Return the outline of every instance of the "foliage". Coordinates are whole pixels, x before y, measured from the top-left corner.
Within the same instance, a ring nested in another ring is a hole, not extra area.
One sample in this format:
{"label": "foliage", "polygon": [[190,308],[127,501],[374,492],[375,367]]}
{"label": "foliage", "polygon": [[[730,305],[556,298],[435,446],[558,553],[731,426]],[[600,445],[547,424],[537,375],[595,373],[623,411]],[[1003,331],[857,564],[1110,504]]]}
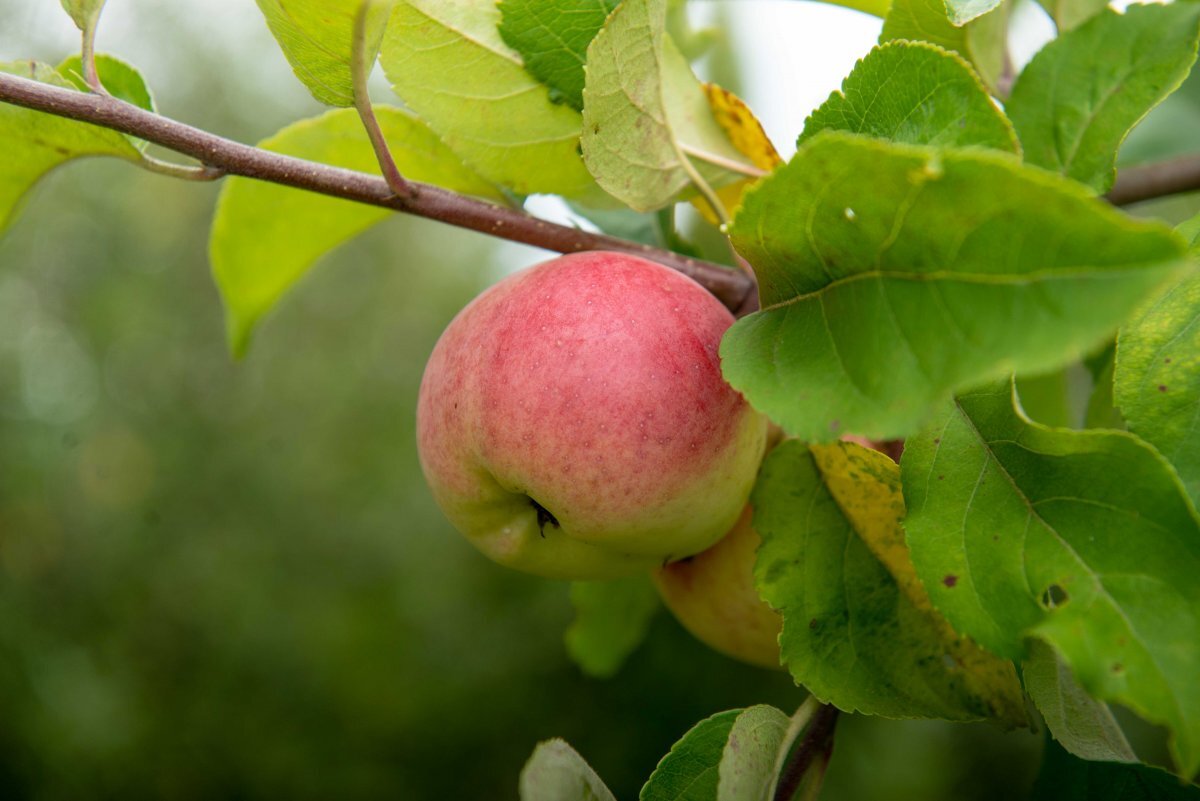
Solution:
{"label": "foliage", "polygon": [[[385,145],[405,177],[510,208],[541,192],[561,196],[602,229],[680,250],[672,207],[693,200],[755,275],[761,310],[744,316],[727,332],[720,351],[726,379],[790,436],[765,461],[751,501],[762,544],[754,574],[760,597],[784,616],[780,653],[794,681],[812,694],[793,716],[759,703],[708,716],[678,740],[644,784],[641,799],[769,799],[779,785],[803,798],[820,789],[838,713],[1028,725],[1027,694],[1052,735],[1033,797],[1194,797],[1194,789],[1139,761],[1109,703],[1166,729],[1173,772],[1186,783],[1200,771],[1200,425],[1200,300],[1193,221],[1178,229],[1107,204],[1124,138],[1188,78],[1200,39],[1200,4],[1182,2],[1109,11],[1091,0],[1044,2],[1060,33],[1015,75],[1006,49],[1010,4],[999,0],[895,0],[885,11],[879,43],[805,123],[795,155],[784,164],[751,111],[732,91],[700,81],[672,32],[668,0],[594,0],[588,3],[462,0],[258,0],[265,23],[313,99],[340,109],[284,126],[259,148],[369,173]],[[390,216],[383,210],[237,177],[224,180],[209,238],[212,269],[227,313],[227,344],[241,357],[253,331],[318,261]],[[9,227],[29,191],[56,167],[84,156],[108,156],[162,171],[136,136],[0,103],[0,229]],[[566,651],[591,676],[612,676],[648,634],[657,605],[643,576],[574,585]],[[537,747],[518,781],[523,800],[614,797],[578,752],[557,738]],[[85,45],[57,69],[32,60],[0,64],[0,72],[84,93],[102,2],[63,2]],[[113,56],[98,57],[93,74],[111,94],[152,113],[156,105],[139,71]],[[0,562],[36,573],[44,545],[3,539]],[[404,108],[373,106],[363,87],[377,58]],[[136,464],[159,457],[120,426],[101,445]],[[220,605],[220,569],[201,577],[175,568],[204,603]],[[883,452],[836,440],[847,435],[875,441],[905,439],[899,465]],[[0,517],[34,537],[45,514],[3,507]],[[380,443],[367,482],[380,493],[391,449]],[[363,373],[388,375],[392,348],[382,348]],[[145,597],[166,604],[172,590],[143,577]],[[416,363],[429,347],[399,338],[398,351]],[[1071,385],[1086,374],[1091,396],[1073,402]],[[387,572],[362,568],[372,587],[387,586]],[[273,621],[251,615],[253,636],[265,636]],[[406,421],[387,432],[411,440]]]}

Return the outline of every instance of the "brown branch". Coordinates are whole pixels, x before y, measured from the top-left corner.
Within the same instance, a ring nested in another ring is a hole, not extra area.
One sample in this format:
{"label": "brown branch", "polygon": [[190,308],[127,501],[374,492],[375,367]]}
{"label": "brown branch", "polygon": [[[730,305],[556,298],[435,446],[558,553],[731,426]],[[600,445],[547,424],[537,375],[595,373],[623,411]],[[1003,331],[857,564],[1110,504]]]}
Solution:
{"label": "brown branch", "polygon": [[662,249],[545,221],[519,210],[502,207],[426,184],[409,181],[410,196],[398,197],[381,177],[286,156],[229,140],[106,96],[82,93],[0,72],[0,101],[120,131],[191,157],[211,169],[407,213],[560,253],[600,250],[624,252],[656,261],[694,278],[729,308],[738,309],[755,290],[753,282],[741,272]]}
{"label": "brown branch", "polygon": [[1190,155],[1162,162],[1125,168],[1120,171],[1112,188],[1105,197],[1112,204],[1122,206],[1159,197],[1200,190],[1200,155]]}

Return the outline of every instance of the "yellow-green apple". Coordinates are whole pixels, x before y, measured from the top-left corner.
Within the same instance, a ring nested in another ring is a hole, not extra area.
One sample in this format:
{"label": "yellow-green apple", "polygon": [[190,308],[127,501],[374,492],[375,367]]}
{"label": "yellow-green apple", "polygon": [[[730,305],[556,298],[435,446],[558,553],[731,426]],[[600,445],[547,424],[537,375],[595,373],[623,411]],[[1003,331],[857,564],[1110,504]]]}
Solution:
{"label": "yellow-green apple", "polygon": [[747,503],[741,516],[726,536],[701,554],[666,565],[652,574],[654,582],[664,602],[684,628],[708,646],[730,657],[762,667],[781,669],[779,637],[782,625],[782,617],[761,599],[754,587],[753,572],[757,550],[762,540],[753,527],[751,506]]}
{"label": "yellow-green apple", "polygon": [[[712,547],[697,555],[664,566],[653,573],[652,577],[661,597],[678,621],[691,633],[711,648],[739,660],[764,667],[782,668],[778,639],[782,626],[782,617],[759,597],[754,585],[753,571],[761,538],[752,526],[752,507],[748,503],[743,513],[729,533]],[[845,435],[840,439],[887,453],[901,443],[876,443],[856,435]],[[771,424],[768,439],[768,450],[783,439],[783,431]]]}
{"label": "yellow-green apple", "polygon": [[719,339],[733,321],[732,315],[695,281],[656,263],[621,253],[592,252],[559,257],[504,279],[474,300],[449,325],[434,348],[421,383],[417,414],[418,449],[426,480],[445,515],[479,549],[499,563],[548,577],[602,579],[646,569],[704,550],[724,535],[737,519],[751,489],[764,450],[766,423],[721,376],[718,353]]}

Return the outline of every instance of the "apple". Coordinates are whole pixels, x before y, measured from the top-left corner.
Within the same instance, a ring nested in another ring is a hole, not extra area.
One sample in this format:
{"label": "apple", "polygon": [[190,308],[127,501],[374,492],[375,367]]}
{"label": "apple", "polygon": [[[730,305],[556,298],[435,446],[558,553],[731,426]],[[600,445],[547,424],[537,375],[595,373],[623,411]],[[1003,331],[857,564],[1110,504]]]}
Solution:
{"label": "apple", "polygon": [[753,527],[751,506],[747,503],[742,514],[726,536],[702,553],[667,565],[653,573],[652,577],[661,597],[676,619],[695,637],[713,649],[735,659],[762,667],[782,669],[778,639],[782,628],[782,617],[760,598],[754,586],[753,573],[757,550],[762,540]]}
{"label": "apple", "polygon": [[702,551],[721,538],[737,519],[751,491],[764,450],[767,422],[722,378],[717,350],[722,334],[733,322],[732,314],[696,282],[657,263],[621,253],[589,252],[556,258],[506,278],[476,298],[450,323],[433,350],[423,377],[418,399],[417,434],[420,462],[434,498],[452,524],[486,555],[502,564],[544,576],[576,579],[613,577],[644,570]]}
{"label": "apple", "polygon": [[[752,526],[752,507],[747,504],[742,515],[729,533],[712,547],[697,555],[664,566],[651,575],[663,601],[683,627],[711,648],[738,660],[768,668],[782,669],[778,638],[782,628],[782,616],[760,598],[754,585],[754,568],[761,537]],[[857,435],[845,435],[840,439],[887,453],[895,448],[896,443],[877,443]],[[783,432],[771,423],[768,438],[768,451],[784,438]]]}

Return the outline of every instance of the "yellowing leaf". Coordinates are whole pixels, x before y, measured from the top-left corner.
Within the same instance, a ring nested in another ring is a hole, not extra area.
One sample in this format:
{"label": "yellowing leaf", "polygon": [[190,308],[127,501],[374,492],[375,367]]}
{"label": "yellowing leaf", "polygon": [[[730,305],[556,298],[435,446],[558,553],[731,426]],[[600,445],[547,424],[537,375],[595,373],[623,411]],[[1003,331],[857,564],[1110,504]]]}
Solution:
{"label": "yellowing leaf", "polygon": [[810,450],[827,489],[861,540],[890,573],[901,591],[915,609],[929,617],[949,655],[962,669],[964,683],[974,694],[992,699],[997,718],[1012,722],[1022,722],[1025,716],[1022,698],[1015,684],[1015,671],[1012,663],[992,655],[973,641],[957,634],[947,620],[936,612],[912,562],[901,523],[906,513],[898,465],[883,453],[847,441],[824,445],[811,445]]}
{"label": "yellowing leaf", "polygon": [[[712,83],[703,83],[703,88],[716,121],[725,132],[733,146],[757,167],[768,172],[784,162],[757,118],[743,100],[732,92]],[[719,189],[716,193],[731,216],[741,202],[744,192],[760,179],[746,178]],[[719,223],[708,204],[699,199],[693,199],[692,203],[705,219],[715,225]]]}
{"label": "yellowing leaf", "polygon": [[706,83],[702,85],[716,120],[737,150],[749,158],[754,165],[764,170],[770,170],[782,163],[782,159],[767,135],[761,123],[743,100],[732,92],[712,83]]}
{"label": "yellowing leaf", "polygon": [[762,598],[782,614],[781,656],[795,679],[821,700],[846,710],[897,718],[934,717],[956,720],[994,719],[1012,726],[1026,722],[1021,691],[1012,662],[995,657],[954,631],[933,607],[912,566],[901,524],[905,512],[898,466],[883,454],[849,443],[807,447],[795,439],[780,444],[765,461],[752,497],[755,527],[763,538],[755,568],[755,582]]}

